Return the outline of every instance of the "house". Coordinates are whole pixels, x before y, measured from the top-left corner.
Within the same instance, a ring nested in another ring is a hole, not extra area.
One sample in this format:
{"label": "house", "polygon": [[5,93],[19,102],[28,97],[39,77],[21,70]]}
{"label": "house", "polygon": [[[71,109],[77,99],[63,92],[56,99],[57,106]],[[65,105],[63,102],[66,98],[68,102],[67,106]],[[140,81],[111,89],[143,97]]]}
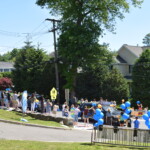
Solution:
{"label": "house", "polygon": [[10,62],[6,62],[0,61],[0,72],[11,72],[14,68],[14,63]]}
{"label": "house", "polygon": [[125,44],[123,45],[122,46],[119,50],[118,49],[117,56],[115,58],[115,63],[111,66],[117,68],[123,75],[127,80],[127,81],[130,87],[132,80],[132,68],[136,61],[140,56],[145,49],[150,48],[150,47],[143,46],[145,47],[137,46],[133,46]]}

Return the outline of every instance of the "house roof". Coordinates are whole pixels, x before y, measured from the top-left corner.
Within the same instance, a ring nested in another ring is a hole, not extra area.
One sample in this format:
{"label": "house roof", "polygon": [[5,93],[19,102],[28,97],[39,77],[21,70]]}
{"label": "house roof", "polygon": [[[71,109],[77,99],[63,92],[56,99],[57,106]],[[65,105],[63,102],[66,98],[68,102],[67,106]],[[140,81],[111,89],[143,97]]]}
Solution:
{"label": "house roof", "polygon": [[119,63],[127,63],[121,56],[117,55],[116,57],[116,61]]}
{"label": "house roof", "polygon": [[0,69],[4,69],[3,68],[5,69],[10,68],[14,68],[14,63],[10,62],[6,62],[0,61]]}
{"label": "house roof", "polygon": [[125,44],[123,46],[125,47],[135,55],[138,57],[140,57],[141,53],[142,55],[143,49],[143,48],[139,46],[133,46]]}

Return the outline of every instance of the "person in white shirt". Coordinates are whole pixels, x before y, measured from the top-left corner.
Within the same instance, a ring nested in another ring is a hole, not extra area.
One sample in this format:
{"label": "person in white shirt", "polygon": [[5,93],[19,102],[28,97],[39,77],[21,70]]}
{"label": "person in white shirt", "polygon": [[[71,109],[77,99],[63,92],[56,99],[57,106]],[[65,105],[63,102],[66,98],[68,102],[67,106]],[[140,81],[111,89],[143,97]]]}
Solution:
{"label": "person in white shirt", "polygon": [[52,111],[54,116],[56,117],[56,114],[59,107],[56,103],[53,107],[53,111]]}
{"label": "person in white shirt", "polygon": [[74,125],[78,125],[78,115],[80,111],[77,105],[75,106],[74,115]]}

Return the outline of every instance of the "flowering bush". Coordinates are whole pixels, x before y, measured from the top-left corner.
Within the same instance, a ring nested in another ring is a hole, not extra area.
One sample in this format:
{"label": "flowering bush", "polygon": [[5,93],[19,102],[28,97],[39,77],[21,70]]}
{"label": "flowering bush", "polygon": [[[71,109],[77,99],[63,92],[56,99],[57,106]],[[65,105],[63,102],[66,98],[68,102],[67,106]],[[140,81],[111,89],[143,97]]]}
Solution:
{"label": "flowering bush", "polygon": [[5,78],[0,78],[0,90],[5,90],[5,89],[10,87],[14,84],[12,84],[12,80],[10,78],[4,77]]}

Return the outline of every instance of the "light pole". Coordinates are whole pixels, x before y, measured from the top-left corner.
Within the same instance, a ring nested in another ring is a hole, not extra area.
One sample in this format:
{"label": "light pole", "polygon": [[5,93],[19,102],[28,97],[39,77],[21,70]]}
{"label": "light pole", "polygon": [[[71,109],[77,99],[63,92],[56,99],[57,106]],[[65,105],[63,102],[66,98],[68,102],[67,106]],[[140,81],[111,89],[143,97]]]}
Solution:
{"label": "light pole", "polygon": [[56,88],[58,95],[57,94],[57,99],[58,101],[56,102],[60,103],[60,99],[59,84],[59,80],[58,65],[58,53],[56,47],[56,33],[55,32],[57,29],[55,25],[57,23],[61,21],[59,20],[51,19],[47,19],[45,20],[53,22],[53,29],[49,32],[53,32],[54,44],[54,53],[55,53],[54,57],[55,55],[54,59],[55,63],[54,61],[55,65],[55,70],[56,84]]}

